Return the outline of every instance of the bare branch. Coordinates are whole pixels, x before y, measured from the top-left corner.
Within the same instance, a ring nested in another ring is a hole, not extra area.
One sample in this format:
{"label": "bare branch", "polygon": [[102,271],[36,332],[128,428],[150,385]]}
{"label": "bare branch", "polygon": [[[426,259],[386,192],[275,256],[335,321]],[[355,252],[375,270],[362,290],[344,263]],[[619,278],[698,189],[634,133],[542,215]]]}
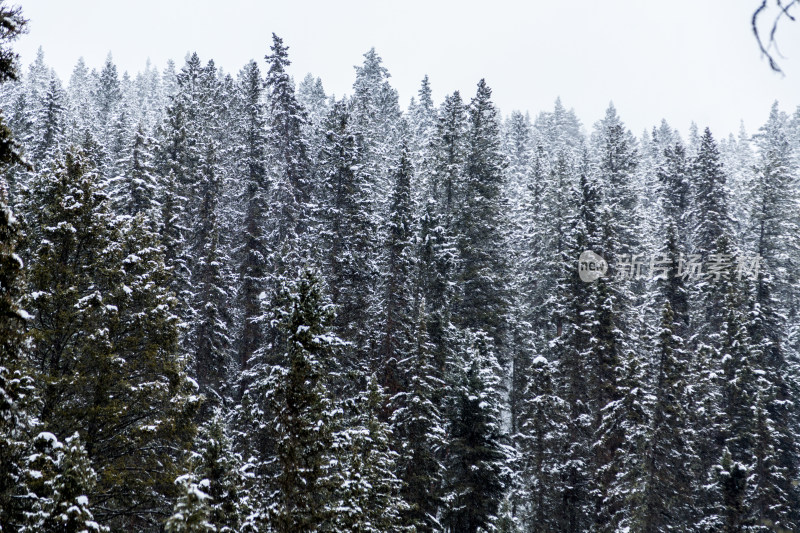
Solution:
{"label": "bare branch", "polygon": [[782,19],[787,19],[793,23],[797,20],[790,11],[793,6],[800,4],[800,0],[790,0],[786,3],[781,0],[775,0],[778,12],[770,28],[768,41],[765,42],[758,27],[758,23],[759,19],[768,8],[769,0],[762,0],[760,5],[754,12],[751,21],[752,30],[762,54],[768,59],[771,69],[776,72],[783,73],[776,61],[774,55],[782,57],[777,45],[776,37],[776,33]]}

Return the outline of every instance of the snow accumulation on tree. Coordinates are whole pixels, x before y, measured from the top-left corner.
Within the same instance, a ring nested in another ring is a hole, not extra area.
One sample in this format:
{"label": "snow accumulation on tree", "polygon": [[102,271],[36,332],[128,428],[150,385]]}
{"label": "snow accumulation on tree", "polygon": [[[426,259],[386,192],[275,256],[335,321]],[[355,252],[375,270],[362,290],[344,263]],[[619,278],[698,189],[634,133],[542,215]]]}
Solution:
{"label": "snow accumulation on tree", "polygon": [[0,432],[0,532],[423,532],[430,533],[800,531],[800,118],[800,108],[789,115],[775,103],[759,131],[722,137],[696,127],[685,139],[665,121],[636,138],[613,106],[588,129],[559,99],[550,112],[499,114],[487,79],[478,81],[474,96],[453,92],[436,104],[427,75],[408,107],[401,106],[387,67],[374,48],[365,53],[348,97],[327,96],[321,79],[308,75],[297,87],[287,72],[290,46],[274,33],[261,61],[250,61],[234,76],[192,53],[183,64],[120,74],[111,56],[95,70],[80,59],[68,81],[58,79],[42,53],[20,74],[9,46],[26,24],[19,11],[0,4]]}

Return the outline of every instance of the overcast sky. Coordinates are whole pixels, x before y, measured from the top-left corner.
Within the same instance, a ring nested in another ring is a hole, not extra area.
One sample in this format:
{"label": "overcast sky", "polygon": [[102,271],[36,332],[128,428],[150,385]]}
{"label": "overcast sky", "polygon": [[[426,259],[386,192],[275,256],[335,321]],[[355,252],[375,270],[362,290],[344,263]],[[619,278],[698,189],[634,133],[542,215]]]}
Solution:
{"label": "overcast sky", "polygon": [[233,74],[252,58],[262,65],[273,31],[290,47],[291,72],[298,82],[308,72],[321,77],[327,93],[350,94],[356,64],[361,64],[363,52],[374,46],[390,72],[404,107],[415,93],[423,76],[429,74],[436,102],[458,88],[465,97],[473,96],[478,79],[485,77],[502,112],[550,110],[559,95],[566,107],[573,107],[587,128],[600,118],[612,99],[626,125],[637,135],[664,119],[685,133],[691,121],[712,128],[718,138],[738,130],[741,119],[751,134],[766,120],[771,102],[777,99],[785,111],[793,111],[800,102],[800,23],[785,23],[778,35],[785,77],[772,73],[760,55],[750,29],[750,17],[759,0],[549,0],[472,2],[441,2],[434,0],[373,1],[271,1],[67,0],[10,0],[21,5],[31,29],[15,46],[27,66],[41,44],[46,60],[66,83],[78,58],[83,56],[90,67],[101,67],[109,50],[121,72],[142,70],[148,58],[161,69],[171,57],[180,67],[188,51],[197,51],[204,62],[209,59]]}

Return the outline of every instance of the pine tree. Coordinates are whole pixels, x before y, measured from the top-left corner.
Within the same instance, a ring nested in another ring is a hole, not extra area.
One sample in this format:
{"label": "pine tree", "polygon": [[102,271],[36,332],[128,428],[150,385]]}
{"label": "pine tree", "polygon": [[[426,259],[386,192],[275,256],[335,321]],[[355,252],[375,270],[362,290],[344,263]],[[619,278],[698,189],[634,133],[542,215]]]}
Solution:
{"label": "pine tree", "polygon": [[[631,475],[641,454],[641,436],[645,421],[642,406],[636,396],[642,393],[643,372],[633,336],[636,326],[630,309],[635,300],[631,285],[620,267],[616,277],[602,277],[587,287],[582,312],[586,319],[582,326],[587,344],[578,349],[589,362],[590,405],[593,417],[592,458],[593,493],[595,509],[595,527],[604,531],[620,527],[629,517],[625,496],[637,482]],[[578,240],[582,250],[597,250],[606,261],[620,263],[625,255],[634,253],[639,242],[636,226],[628,221],[637,218],[637,202],[634,173],[638,160],[634,139],[610,105],[603,120],[597,122],[593,136],[594,152],[593,171],[596,177],[583,179],[594,181],[592,189],[584,192],[595,196],[583,208],[592,210],[581,215],[595,217],[593,221],[583,217],[585,234]],[[601,196],[596,186],[603,186]]]}
{"label": "pine tree", "polygon": [[686,467],[694,463],[692,446],[694,441],[686,409],[685,391],[687,384],[688,361],[681,337],[676,335],[673,311],[668,300],[664,306],[657,349],[656,366],[656,380],[654,384],[654,401],[643,465],[643,486],[635,503],[633,524],[636,531],[681,531],[692,527],[687,519],[691,516],[692,499],[690,471]]}
{"label": "pine tree", "polygon": [[332,301],[338,308],[334,323],[338,334],[354,345],[344,372],[366,362],[369,341],[365,328],[371,321],[371,305],[376,283],[375,260],[376,229],[372,215],[371,199],[374,192],[370,187],[369,177],[364,174],[360,137],[354,133],[349,112],[344,102],[336,102],[326,122],[326,138],[321,159],[322,169],[322,181],[320,185],[320,216],[323,272]]}
{"label": "pine tree", "polygon": [[269,66],[265,81],[268,106],[268,134],[269,174],[271,179],[270,206],[277,211],[270,216],[271,224],[268,237],[272,254],[270,263],[276,275],[282,275],[285,271],[290,272],[300,264],[301,259],[308,256],[306,233],[309,229],[311,220],[310,201],[313,194],[307,145],[303,135],[303,128],[307,120],[306,113],[296,97],[293,83],[285,69],[289,64],[288,49],[277,35],[273,34],[273,43],[270,49],[272,53],[265,56]]}
{"label": "pine tree", "polygon": [[[275,432],[276,452],[274,459],[277,472],[275,478],[268,481],[264,513],[275,531],[288,533],[313,532],[334,521],[334,473],[331,466],[335,411],[326,386],[326,366],[334,362],[338,342],[330,330],[330,308],[323,299],[317,277],[306,270],[294,284],[284,289],[282,300],[285,305],[276,311],[279,335],[273,348],[276,362],[268,375],[265,390],[270,412],[274,419],[269,422],[269,428]],[[253,391],[260,385],[256,380],[253,385]],[[261,461],[273,459],[264,456]]]}
{"label": "pine tree", "polygon": [[414,526],[419,533],[437,531],[440,527],[438,518],[442,495],[441,491],[443,470],[442,459],[446,444],[444,422],[438,405],[438,398],[444,383],[438,376],[432,345],[427,334],[426,325],[428,320],[424,312],[426,306],[424,301],[418,303],[418,311],[413,352],[398,363],[406,387],[392,398],[392,430],[396,443],[395,448],[399,454],[397,461],[397,473],[403,482],[401,494],[410,507],[401,513],[404,526]]}
{"label": "pine tree", "polygon": [[87,532],[109,532],[108,528],[100,525],[94,521],[86,494],[93,488],[96,480],[96,474],[90,463],[85,450],[77,433],[62,443],[52,433],[42,432],[32,442],[32,454],[26,458],[28,471],[37,473],[29,483],[33,492],[27,496],[33,500],[32,508],[21,531],[82,533]]}
{"label": "pine tree", "polygon": [[790,145],[788,130],[788,117],[779,111],[776,103],[772,107],[768,121],[760,130],[757,138],[760,154],[753,185],[753,204],[748,238],[761,263],[758,277],[755,281],[755,296],[748,322],[748,332],[758,351],[758,368],[765,373],[766,384],[758,388],[764,393],[766,416],[773,427],[770,439],[778,455],[774,468],[761,483],[760,487],[772,500],[763,518],[784,529],[800,528],[800,510],[790,502],[800,501],[800,486],[790,481],[800,476],[798,416],[793,406],[800,387],[800,355],[787,341],[788,320],[797,320],[798,299],[796,266],[800,253],[800,241],[797,236],[800,222],[797,216],[797,150]]}
{"label": "pine tree", "polygon": [[[198,310],[196,298],[197,288],[192,285],[198,277],[204,277],[197,270],[202,265],[209,265],[203,258],[208,253],[209,237],[213,234],[208,223],[219,215],[218,210],[220,188],[225,179],[223,161],[225,152],[224,133],[221,125],[226,119],[222,83],[212,60],[204,68],[196,52],[190,56],[176,78],[177,90],[165,112],[166,118],[159,134],[159,148],[155,166],[166,182],[162,185],[166,196],[162,210],[162,232],[166,246],[170,249],[169,266],[173,274],[173,289],[181,300],[190,304],[182,307],[180,318],[187,322]],[[182,338],[182,351],[189,354],[193,348],[191,335]]]}
{"label": "pine tree", "polygon": [[546,153],[552,158],[560,152],[564,152],[573,157],[580,156],[584,149],[585,139],[581,129],[581,124],[573,109],[566,110],[559,96],[555,102],[553,112],[541,112],[534,121],[534,128],[541,133],[540,139]]}
{"label": "pine tree", "polygon": [[432,173],[430,186],[431,190],[430,194],[438,201],[441,212],[448,227],[452,228],[457,207],[462,201],[464,193],[461,189],[465,174],[468,149],[468,131],[467,110],[462,101],[460,94],[458,91],[445,98],[440,111],[436,133],[432,141]]}
{"label": "pine tree", "polygon": [[563,494],[559,475],[560,437],[567,432],[566,421],[566,406],[562,399],[557,396],[551,373],[551,365],[543,356],[536,356],[529,370],[530,376],[521,403],[518,423],[518,433],[515,437],[517,450],[522,458],[520,489],[520,504],[524,507],[518,511],[526,525],[526,531],[559,531],[558,515],[556,512],[558,499]]}
{"label": "pine tree", "polygon": [[420,293],[427,305],[424,313],[428,318],[426,328],[434,349],[434,364],[441,377],[447,360],[452,357],[453,341],[452,315],[456,286],[455,280],[458,262],[458,251],[455,240],[454,215],[456,211],[457,191],[463,178],[466,153],[466,136],[467,130],[466,111],[459,93],[455,93],[445,98],[430,144],[430,161],[425,164],[425,178],[421,186],[423,190],[421,202],[419,246],[417,252],[419,269],[417,282]]}
{"label": "pine tree", "polygon": [[191,420],[199,403],[184,372],[184,363],[176,357],[177,319],[173,312],[175,302],[166,290],[163,252],[140,219],[134,219],[120,229],[108,211],[108,199],[98,187],[96,174],[79,152],[69,151],[64,161],[39,177],[25,213],[38,246],[30,251],[29,296],[26,303],[33,317],[31,324],[35,348],[31,356],[43,404],[39,417],[45,429],[57,434],[78,430],[100,479],[90,498],[91,502],[102,494],[103,506],[92,509],[98,520],[128,527],[147,527],[163,509],[164,496],[170,496],[175,453],[190,442],[194,431]]}
{"label": "pine tree", "polygon": [[216,404],[222,401],[232,362],[230,330],[229,298],[224,281],[224,266],[227,262],[220,244],[220,230],[218,220],[218,204],[221,194],[221,181],[213,143],[209,143],[201,171],[199,190],[202,196],[195,232],[195,256],[198,260],[193,272],[192,285],[195,290],[194,299],[195,314],[192,318],[192,330],[187,340],[192,349],[195,375],[201,391],[208,396],[209,405]]}
{"label": "pine tree", "polygon": [[560,530],[586,530],[591,528],[594,517],[590,496],[592,425],[592,376],[587,374],[586,349],[592,337],[594,314],[592,310],[594,285],[581,281],[573,268],[568,268],[567,258],[572,260],[584,251],[599,249],[599,192],[593,176],[588,173],[588,166],[585,156],[580,168],[580,182],[571,193],[568,188],[561,203],[572,195],[577,206],[575,218],[567,218],[567,227],[573,226],[575,230],[563,232],[562,250],[551,258],[556,274],[556,294],[553,313],[555,332],[550,348],[553,359],[558,365],[559,389],[568,413],[567,430],[559,448],[564,464],[559,471],[563,492],[555,510]]}
{"label": "pine tree", "polygon": [[188,472],[178,477],[176,484],[180,486],[182,491],[171,517],[167,523],[167,530],[186,531],[212,531],[220,533],[231,533],[239,531],[244,517],[248,514],[245,481],[241,471],[241,458],[234,452],[220,409],[216,409],[210,419],[199,428],[196,443],[197,451],[190,456],[187,462]]}
{"label": "pine tree", "polygon": [[384,408],[385,398],[376,376],[369,377],[366,391],[356,398],[355,415],[334,437],[334,448],[341,454],[338,459],[339,470],[337,474],[336,511],[334,526],[335,530],[374,533],[389,531],[415,531],[401,526],[401,514],[409,510],[409,506],[400,496],[402,482],[395,473],[398,454],[390,448],[391,430],[379,417]]}
{"label": "pine tree", "polygon": [[206,492],[209,482],[205,479],[199,482],[192,474],[187,474],[178,478],[176,482],[181,488],[181,493],[172,514],[165,524],[165,530],[169,533],[217,533],[217,528],[209,521],[210,510],[208,501],[212,498]]}
{"label": "pine tree", "polygon": [[376,50],[372,48],[363,55],[364,61],[362,65],[356,67],[356,78],[353,84],[353,94],[349,101],[351,111],[353,132],[360,136],[363,172],[375,194],[371,198],[373,212],[380,213],[385,206],[382,199],[387,198],[390,187],[390,171],[399,156],[402,134],[400,124],[401,114],[397,92],[389,82],[390,74]]}
{"label": "pine tree", "polygon": [[[19,303],[22,295],[23,265],[22,260],[16,253],[16,247],[19,236],[19,225],[13,213],[6,203],[5,191],[0,188],[0,531],[10,531],[20,526],[24,509],[23,496],[27,492],[22,466],[27,444],[27,434],[32,428],[34,421],[31,416],[31,400],[33,384],[26,368],[24,338],[29,317]],[[4,167],[8,165],[10,156],[1,162]],[[0,10],[0,18],[4,15]]]}
{"label": "pine tree", "polygon": [[265,111],[262,101],[262,84],[261,75],[256,62],[250,62],[240,74],[240,119],[241,143],[243,151],[241,162],[244,177],[243,181],[242,198],[245,207],[243,223],[244,229],[243,243],[240,250],[239,283],[238,295],[241,303],[243,323],[239,345],[239,367],[244,370],[248,368],[253,354],[262,343],[263,337],[262,327],[257,320],[260,315],[260,301],[259,296],[265,287],[267,259],[265,228],[265,217],[268,207],[268,182],[266,170],[265,137]]}
{"label": "pine tree", "polygon": [[694,226],[692,248],[693,253],[702,254],[712,253],[720,237],[727,233],[729,229],[729,220],[727,198],[725,186],[726,177],[721,164],[719,150],[710,131],[707,127],[701,139],[698,154],[692,162],[691,172],[694,185],[693,218]]}
{"label": "pine tree", "polygon": [[402,388],[399,375],[398,362],[409,355],[413,339],[414,289],[412,284],[415,266],[413,252],[414,236],[411,188],[412,169],[407,148],[405,148],[395,173],[383,254],[384,272],[382,310],[382,337],[380,341],[376,367],[381,373],[383,384],[392,395]]}
{"label": "pine tree", "polygon": [[[27,435],[34,422],[31,416],[30,401],[33,385],[24,365],[25,350],[24,341],[29,315],[21,306],[24,263],[17,253],[17,244],[20,238],[19,223],[9,205],[10,201],[8,187],[5,178],[10,167],[21,161],[19,144],[14,140],[4,118],[0,115],[0,168],[4,174],[0,178],[0,531],[9,531],[19,528],[23,520],[25,507],[21,497],[28,492],[23,471],[23,457],[26,452]],[[19,8],[11,8],[0,4],[0,26],[3,30],[0,36],[0,84],[18,80],[17,56],[8,45],[24,32],[27,21],[22,16]]]}
{"label": "pine tree", "polygon": [[67,88],[68,105],[70,118],[69,131],[69,138],[72,143],[77,143],[86,132],[94,129],[97,118],[97,112],[92,94],[93,78],[91,73],[86,65],[85,60],[81,56],[73,70]]}
{"label": "pine tree", "polygon": [[39,162],[55,155],[65,132],[65,95],[60,83],[57,78],[52,78],[49,84],[48,89],[44,97],[39,114],[36,118],[39,134],[33,144],[33,155]]}
{"label": "pine tree", "polygon": [[472,100],[469,111],[469,140],[461,202],[457,209],[455,226],[460,257],[458,279],[460,286],[454,321],[459,327],[485,331],[498,349],[498,357],[504,365],[505,336],[507,329],[506,314],[509,303],[507,280],[507,269],[504,245],[506,222],[504,216],[504,202],[502,197],[504,160],[501,152],[497,111],[491,101],[491,90],[482,79],[478,85],[476,97]]}
{"label": "pine tree", "polygon": [[500,369],[491,347],[491,338],[484,334],[477,334],[461,360],[455,362],[451,375],[451,415],[447,436],[447,455],[445,479],[445,494],[443,524],[451,531],[462,531],[466,533],[475,533],[490,526],[496,518],[503,494],[506,474],[504,467],[507,451],[503,445],[500,423],[500,392],[499,387]]}
{"label": "pine tree", "polygon": [[157,179],[152,163],[152,155],[151,150],[154,140],[145,135],[142,125],[140,124],[137,129],[132,142],[131,155],[122,162],[123,182],[120,195],[116,200],[117,210],[130,216],[135,216],[139,213],[144,213],[151,217],[156,214],[152,211],[159,206],[157,184]]}
{"label": "pine tree", "polygon": [[746,492],[748,472],[746,466],[739,462],[734,461],[729,451],[725,449],[719,466],[717,470],[717,485],[722,495],[722,501],[720,509],[721,521],[717,526],[721,532],[730,533],[746,530],[750,524],[746,523],[744,497]]}
{"label": "pine tree", "polygon": [[117,106],[122,99],[122,93],[117,68],[110,53],[107,57],[103,68],[99,76],[94,96],[98,113],[99,126],[102,128],[107,127]]}
{"label": "pine tree", "polygon": [[306,109],[313,123],[320,124],[329,111],[328,99],[323,86],[322,81],[319,77],[315,78],[309,72],[301,82],[298,87],[298,99],[300,104]]}
{"label": "pine tree", "polygon": [[[432,97],[432,92],[429,79],[425,74],[418,91],[418,99],[413,110],[409,110],[409,120],[412,134],[411,153],[412,157],[423,154],[426,146],[428,145],[435,130],[437,116]],[[417,161],[414,166],[418,169],[422,161]]]}

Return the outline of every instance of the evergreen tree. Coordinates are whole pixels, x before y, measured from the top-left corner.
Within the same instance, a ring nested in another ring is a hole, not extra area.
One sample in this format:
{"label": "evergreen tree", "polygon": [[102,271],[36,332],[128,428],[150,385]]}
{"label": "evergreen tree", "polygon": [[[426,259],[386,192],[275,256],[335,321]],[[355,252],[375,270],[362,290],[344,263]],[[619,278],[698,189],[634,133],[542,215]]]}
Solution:
{"label": "evergreen tree", "polygon": [[353,94],[349,102],[351,111],[353,132],[360,136],[363,172],[375,194],[370,199],[373,213],[381,213],[385,207],[383,199],[387,198],[391,185],[390,173],[400,153],[401,138],[402,134],[400,124],[401,114],[397,92],[389,82],[390,74],[376,50],[372,48],[364,54],[364,63],[356,68],[356,78],[353,84]]}
{"label": "evergreen tree", "polygon": [[397,472],[402,482],[401,495],[410,507],[401,513],[403,526],[414,526],[419,533],[440,530],[438,519],[442,496],[441,491],[443,467],[442,458],[446,446],[444,422],[437,401],[444,383],[438,376],[432,345],[427,334],[426,325],[428,320],[424,313],[425,301],[419,303],[413,352],[398,363],[407,387],[392,398],[392,432],[397,443],[395,447],[399,454],[397,461]]}
{"label": "evergreen tree", "polygon": [[197,451],[191,455],[187,465],[189,472],[178,477],[176,481],[182,490],[172,516],[167,523],[167,530],[188,531],[212,531],[220,533],[229,533],[238,532],[248,510],[245,494],[245,480],[241,472],[241,459],[233,450],[221,412],[218,408],[209,421],[199,428],[196,443]]}
{"label": "evergreen tree", "polygon": [[334,502],[335,474],[332,470],[335,412],[326,385],[326,366],[333,363],[337,341],[330,333],[330,307],[325,304],[315,275],[307,271],[292,285],[284,289],[283,298],[284,306],[275,312],[280,335],[274,347],[276,363],[271,369],[265,389],[271,414],[275,417],[270,423],[271,430],[275,432],[277,473],[274,479],[269,480],[265,512],[273,529],[279,532],[314,532],[333,522],[335,513]]}
{"label": "evergreen tree", "polygon": [[381,372],[384,386],[388,388],[391,395],[403,388],[399,374],[398,362],[410,355],[414,328],[413,275],[415,266],[413,253],[414,239],[413,217],[411,191],[412,170],[407,149],[405,149],[395,172],[389,217],[386,233],[383,259],[385,275],[383,284],[382,319],[382,336],[379,347],[377,367]]}
{"label": "evergreen tree", "polygon": [[65,95],[60,83],[57,78],[52,78],[43,100],[37,120],[39,135],[33,142],[33,154],[37,161],[44,161],[54,156],[65,132]]}
{"label": "evergreen tree", "polygon": [[469,350],[460,361],[456,361],[452,373],[452,417],[449,423],[447,438],[447,451],[443,524],[451,531],[460,531],[472,533],[487,529],[496,519],[504,488],[506,474],[504,467],[507,451],[502,443],[502,433],[500,425],[500,392],[499,387],[500,369],[491,347],[491,338],[483,334],[475,335]]}
{"label": "evergreen tree", "polygon": [[518,423],[518,433],[515,437],[517,450],[522,458],[520,488],[522,509],[517,513],[523,516],[527,531],[560,531],[558,516],[556,512],[558,499],[563,492],[560,482],[560,437],[567,431],[566,422],[566,404],[557,396],[551,373],[551,365],[543,356],[536,356],[529,371],[531,375],[524,393]]}
{"label": "evergreen tree", "polygon": [[197,263],[194,269],[192,283],[195,290],[194,301],[195,314],[192,318],[193,327],[188,342],[192,349],[195,375],[201,390],[210,400],[209,405],[222,401],[232,361],[230,332],[229,297],[224,283],[223,270],[227,260],[220,245],[220,230],[217,216],[221,187],[219,170],[213,145],[209,143],[201,172],[199,188],[202,199],[195,230]]}
{"label": "evergreen tree", "polygon": [[165,524],[165,530],[169,533],[216,533],[217,529],[209,520],[210,511],[208,501],[212,498],[203,490],[207,490],[208,480],[203,480],[198,483],[196,478],[191,474],[187,474],[178,478],[176,482],[181,488],[180,495],[173,512]]}
{"label": "evergreen tree", "polygon": [[28,470],[36,473],[30,483],[33,492],[27,496],[33,499],[32,511],[27,517],[26,524],[20,531],[63,532],[72,533],[95,532],[109,532],[108,528],[100,525],[94,521],[86,494],[95,485],[96,475],[77,434],[67,439],[65,443],[59,442],[53,434],[44,432],[37,435],[32,444],[32,454],[27,458]]}
{"label": "evergreen tree", "polygon": [[694,441],[686,410],[685,392],[688,363],[682,340],[676,333],[671,305],[668,300],[664,307],[657,349],[654,403],[643,464],[643,487],[638,495],[639,500],[635,502],[633,524],[636,531],[684,531],[692,526],[687,520],[691,515],[692,499],[690,471],[687,467],[695,462],[692,447]]}
{"label": "evergreen tree", "polygon": [[99,75],[97,84],[94,96],[98,113],[99,124],[101,128],[108,126],[116,107],[121,101],[123,96],[117,69],[110,52],[107,57],[103,68]]}
{"label": "evergreen tree", "polygon": [[371,199],[374,192],[370,187],[369,179],[364,173],[360,137],[353,131],[350,114],[344,102],[336,102],[326,122],[326,138],[321,159],[323,167],[320,189],[320,215],[323,271],[332,302],[337,306],[337,315],[334,322],[337,332],[343,339],[353,343],[353,348],[343,371],[354,368],[365,362],[369,341],[365,327],[371,323],[371,305],[376,283],[375,260],[376,229],[372,215]]}
{"label": "evergreen tree", "polygon": [[441,377],[446,361],[453,356],[454,337],[451,324],[456,287],[455,279],[458,262],[458,252],[455,239],[454,216],[456,209],[457,195],[463,176],[466,153],[466,135],[467,129],[466,110],[458,92],[445,98],[429,148],[431,161],[426,163],[422,197],[419,244],[417,252],[419,269],[418,278],[419,291],[427,305],[425,315],[429,318],[426,328],[434,349],[434,364]]}
{"label": "evergreen tree", "polygon": [[240,250],[239,283],[238,295],[241,303],[243,324],[239,346],[239,367],[244,370],[248,368],[252,355],[261,344],[263,339],[262,327],[257,320],[260,315],[260,296],[265,284],[268,252],[266,248],[265,219],[268,206],[268,180],[266,171],[265,136],[265,111],[262,101],[263,96],[261,75],[256,62],[250,62],[240,74],[240,102],[239,129],[241,133],[243,184],[241,195],[245,208],[243,221],[244,231],[243,242]]}
{"label": "evergreen tree", "polygon": [[99,476],[97,487],[89,494],[93,512],[100,521],[119,526],[145,528],[153,525],[172,489],[174,457],[193,438],[192,418],[198,402],[184,373],[183,362],[176,357],[177,319],[173,312],[175,302],[163,286],[166,279],[162,251],[141,220],[133,219],[127,227],[118,228],[108,210],[108,200],[97,184],[97,177],[79,152],[69,151],[64,161],[39,177],[26,211],[37,248],[30,250],[29,297],[26,304],[32,313],[32,335],[36,346],[31,355],[43,403],[39,417],[45,429],[59,435],[79,431],[89,457]]}
{"label": "evergreen tree", "polygon": [[[10,531],[20,526],[24,509],[23,497],[27,492],[22,466],[27,447],[27,436],[34,423],[31,414],[31,400],[33,384],[26,370],[24,337],[29,316],[21,306],[23,266],[21,258],[15,253],[19,234],[18,223],[13,213],[6,203],[5,191],[0,190],[0,531]],[[5,159],[3,167],[9,163]]]}
{"label": "evergreen tree", "polygon": [[[573,231],[563,231],[562,251],[554,255],[552,259],[556,274],[553,319],[555,332],[550,349],[557,364],[561,393],[568,415],[566,436],[558,447],[565,462],[559,472],[563,491],[555,509],[560,530],[590,530],[594,517],[590,498],[591,466],[592,401],[591,386],[593,382],[588,370],[586,349],[592,337],[591,328],[595,320],[592,309],[594,285],[581,281],[574,269],[569,269],[567,259],[571,259],[585,251],[599,248],[599,192],[593,176],[589,174],[585,157],[580,169],[580,183],[570,195],[574,195],[577,206]],[[567,227],[572,219],[567,217]]]}
{"label": "evergreen tree", "polygon": [[506,314],[509,303],[507,280],[507,269],[504,245],[506,225],[502,192],[504,161],[500,148],[499,126],[497,112],[491,101],[491,90],[482,79],[478,85],[477,95],[472,101],[469,111],[469,140],[461,203],[457,208],[455,227],[460,258],[458,277],[460,292],[454,322],[462,328],[485,331],[497,348],[500,360],[503,364],[506,328]]}
{"label": "evergreen tree", "polygon": [[707,127],[699,144],[699,150],[695,158],[692,162],[691,172],[694,185],[693,218],[694,226],[692,248],[693,253],[702,254],[708,254],[715,250],[718,241],[729,229],[729,221],[727,197],[725,188],[726,177],[721,164],[718,147],[710,131]]}
{"label": "evergreen tree", "polygon": [[[24,337],[29,316],[21,306],[23,283],[23,263],[17,252],[17,244],[20,238],[19,223],[9,205],[10,201],[8,187],[5,178],[10,166],[20,162],[19,146],[12,137],[4,118],[0,115],[0,168],[4,174],[0,178],[0,531],[10,531],[21,526],[25,507],[21,497],[28,492],[23,471],[23,457],[26,452],[27,434],[34,422],[31,417],[30,400],[33,384],[25,369]],[[0,83],[17,80],[17,55],[7,46],[24,32],[27,21],[22,16],[19,8],[10,8],[0,3]]]}
{"label": "evergreen tree", "polygon": [[765,385],[758,387],[764,395],[765,416],[773,427],[768,437],[777,454],[771,472],[761,471],[765,476],[759,488],[771,501],[764,510],[763,518],[778,527],[790,530],[800,527],[800,510],[794,502],[800,501],[800,487],[791,481],[800,475],[798,417],[794,406],[800,387],[799,376],[800,360],[798,352],[787,343],[787,320],[797,320],[798,299],[796,266],[800,253],[800,220],[797,215],[797,149],[790,146],[787,116],[779,111],[776,103],[772,107],[768,121],[760,130],[757,138],[760,154],[753,185],[753,205],[751,215],[749,238],[761,264],[755,284],[754,300],[748,322],[748,332],[758,351],[758,368],[765,373]]}
{"label": "evergreen tree", "polygon": [[151,148],[154,141],[145,135],[142,125],[140,123],[133,138],[131,155],[122,162],[123,182],[120,195],[116,200],[119,211],[130,216],[135,216],[139,213],[144,213],[150,216],[154,216],[153,209],[158,207],[158,200],[157,179],[152,163],[152,157]]}
{"label": "evergreen tree", "polygon": [[264,57],[270,65],[265,79],[268,107],[268,134],[269,174],[271,178],[270,206],[277,211],[270,216],[271,224],[268,237],[272,254],[270,261],[275,274],[282,275],[285,271],[290,272],[300,264],[301,259],[308,256],[306,237],[311,221],[310,200],[313,192],[309,165],[308,148],[303,135],[303,128],[307,119],[305,111],[297,100],[293,83],[285,69],[289,64],[288,49],[277,35],[273,34],[272,53]]}
{"label": "evergreen tree", "polygon": [[366,391],[357,400],[355,417],[347,422],[347,426],[334,436],[334,447],[341,455],[336,463],[341,467],[336,477],[339,488],[336,492],[336,514],[334,525],[335,530],[376,533],[386,531],[416,531],[400,526],[400,514],[408,511],[409,506],[400,496],[402,482],[395,473],[398,454],[390,449],[391,431],[386,423],[380,420],[379,416],[384,408],[385,398],[375,375],[369,378]]}

